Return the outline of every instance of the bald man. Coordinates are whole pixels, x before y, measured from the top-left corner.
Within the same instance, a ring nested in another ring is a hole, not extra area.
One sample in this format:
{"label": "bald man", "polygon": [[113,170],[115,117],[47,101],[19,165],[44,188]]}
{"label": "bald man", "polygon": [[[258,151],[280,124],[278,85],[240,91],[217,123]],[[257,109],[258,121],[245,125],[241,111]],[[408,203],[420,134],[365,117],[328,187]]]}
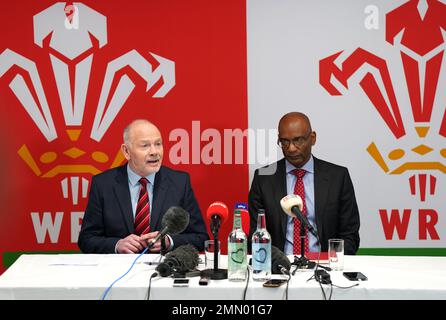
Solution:
{"label": "bald man", "polygon": [[345,254],[353,255],[357,252],[360,240],[359,235],[360,220],[353,185],[347,168],[343,167],[318,159],[312,155],[312,148],[316,142],[316,133],[312,129],[310,121],[304,113],[292,112],[285,115],[280,119],[278,127],[278,144],[282,150],[284,158],[269,166],[256,170],[249,193],[250,229],[250,236],[256,230],[257,214],[259,209],[265,209],[267,229],[272,236],[272,244],[289,255],[300,254],[300,245],[296,240],[295,221],[284,213],[279,201],[288,194],[297,194],[302,193],[307,217],[310,223],[317,231],[321,243],[312,235],[308,233],[308,252],[315,252],[328,250],[328,239],[335,238],[344,239]]}
{"label": "bald man", "polygon": [[[185,231],[177,235],[168,235],[165,239],[167,249],[172,249],[184,244],[191,244],[201,251],[208,236],[203,218],[191,186],[190,178],[187,173],[170,169],[162,165],[163,153],[163,146],[161,133],[155,125],[145,120],[135,120],[126,127],[123,134],[124,140],[121,149],[127,161],[125,165],[111,169],[93,177],[87,206],[83,220],[78,242],[80,249],[85,253],[138,253],[145,249],[148,243],[158,235],[163,215],[171,206],[180,206],[190,214],[190,221]],[[159,252],[161,248],[161,241],[157,241],[150,252]]]}

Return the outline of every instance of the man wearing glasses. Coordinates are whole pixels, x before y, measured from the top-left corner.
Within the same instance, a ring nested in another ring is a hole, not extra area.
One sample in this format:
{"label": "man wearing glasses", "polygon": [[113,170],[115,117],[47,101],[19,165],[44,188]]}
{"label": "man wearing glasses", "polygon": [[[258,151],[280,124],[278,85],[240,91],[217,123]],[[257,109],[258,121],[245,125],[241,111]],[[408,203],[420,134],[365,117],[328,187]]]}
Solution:
{"label": "man wearing glasses", "polygon": [[344,252],[351,255],[356,253],[359,246],[359,235],[360,219],[353,186],[348,169],[319,159],[313,156],[311,151],[316,142],[316,132],[312,130],[310,121],[304,113],[292,112],[285,115],[280,119],[278,127],[278,145],[282,150],[284,158],[273,164],[255,171],[249,195],[250,227],[250,236],[255,231],[257,223],[257,214],[259,209],[265,209],[267,229],[272,238],[272,244],[282,250],[288,255],[300,254],[301,249],[300,226],[297,219],[293,219],[285,214],[280,204],[280,200],[288,194],[297,194],[301,196],[304,204],[302,212],[317,231],[321,243],[311,234],[305,234],[305,252],[318,252],[320,247],[321,252],[328,251],[328,239],[335,238],[344,239]]}

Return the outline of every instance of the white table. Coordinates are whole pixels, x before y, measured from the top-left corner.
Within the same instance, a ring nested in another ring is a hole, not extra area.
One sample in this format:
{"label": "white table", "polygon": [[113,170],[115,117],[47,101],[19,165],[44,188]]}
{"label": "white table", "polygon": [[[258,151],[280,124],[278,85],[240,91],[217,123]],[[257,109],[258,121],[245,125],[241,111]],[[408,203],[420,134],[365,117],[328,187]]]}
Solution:
{"label": "white table", "polygon": [[[130,267],[137,255],[96,255],[69,254],[65,255],[23,255],[7,270],[0,277],[0,299],[92,299],[99,300],[112,282],[124,274]],[[368,281],[360,282],[358,286],[348,289],[333,288],[332,300],[347,299],[363,300],[412,299],[417,300],[446,299],[446,257],[345,256],[345,271],[360,271],[368,277]],[[198,284],[199,277],[191,278],[189,288],[172,288],[173,278],[156,277],[152,281],[150,299],[177,300],[242,300],[245,283],[236,283],[225,280],[212,280],[208,286],[202,286]],[[147,295],[150,275],[154,272],[155,266],[147,263],[156,259],[159,255],[143,255],[138,260],[130,272],[113,286],[105,299],[127,299],[142,300],[147,299]],[[307,281],[311,276],[312,271],[297,271],[289,283],[288,299],[293,300],[322,300],[322,293],[319,285],[315,280]],[[246,296],[246,300],[282,300],[285,296],[286,285],[276,288],[264,288],[261,283],[250,280]],[[340,271],[330,271],[333,284],[340,286],[349,286],[355,283],[345,279]],[[328,296],[330,286],[323,285]],[[223,255],[221,263],[225,264],[227,257]]]}

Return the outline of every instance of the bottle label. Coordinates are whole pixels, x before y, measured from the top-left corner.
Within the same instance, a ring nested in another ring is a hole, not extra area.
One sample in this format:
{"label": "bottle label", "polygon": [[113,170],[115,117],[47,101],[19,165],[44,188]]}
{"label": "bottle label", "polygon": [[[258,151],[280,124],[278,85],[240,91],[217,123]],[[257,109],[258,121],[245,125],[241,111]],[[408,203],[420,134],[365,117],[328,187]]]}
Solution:
{"label": "bottle label", "polygon": [[271,243],[253,243],[252,246],[252,266],[254,270],[261,270],[270,271],[271,269]]}
{"label": "bottle label", "polygon": [[241,219],[241,218],[239,213],[237,213],[234,217],[233,230],[240,229],[241,229],[241,224],[242,226]]}
{"label": "bottle label", "polygon": [[247,256],[246,243],[228,243],[228,250],[229,264],[236,265],[243,265],[247,260]]}

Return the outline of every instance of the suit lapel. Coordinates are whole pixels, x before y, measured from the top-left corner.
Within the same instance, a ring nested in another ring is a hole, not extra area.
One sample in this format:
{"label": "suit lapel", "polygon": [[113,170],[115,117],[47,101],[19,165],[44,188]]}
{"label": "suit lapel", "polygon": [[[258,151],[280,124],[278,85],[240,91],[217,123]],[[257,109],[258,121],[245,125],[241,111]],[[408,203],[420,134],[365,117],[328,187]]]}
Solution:
{"label": "suit lapel", "polygon": [[329,180],[328,173],[322,162],[313,156],[314,160],[314,192],[315,210],[317,229],[319,230],[319,234],[322,234],[323,230],[322,231],[323,226],[321,222],[324,220],[323,216],[329,190]]}
{"label": "suit lapel", "polygon": [[162,211],[163,207],[163,203],[168,189],[168,183],[166,183],[167,178],[165,169],[162,166],[159,171],[155,177],[155,183],[154,187],[152,205],[152,209],[150,217],[150,225],[151,231],[161,228],[157,228]]}
{"label": "suit lapel", "polygon": [[118,169],[118,173],[113,188],[119,204],[122,215],[129,233],[134,233],[133,213],[132,209],[131,202],[129,187],[128,183],[127,166],[125,165]]}
{"label": "suit lapel", "polygon": [[275,192],[275,200],[277,210],[279,217],[282,234],[286,234],[287,222],[287,215],[283,211],[280,204],[280,200],[287,195],[286,180],[286,173],[285,158],[277,162],[277,168],[276,173],[274,176],[273,186],[278,186]]}

